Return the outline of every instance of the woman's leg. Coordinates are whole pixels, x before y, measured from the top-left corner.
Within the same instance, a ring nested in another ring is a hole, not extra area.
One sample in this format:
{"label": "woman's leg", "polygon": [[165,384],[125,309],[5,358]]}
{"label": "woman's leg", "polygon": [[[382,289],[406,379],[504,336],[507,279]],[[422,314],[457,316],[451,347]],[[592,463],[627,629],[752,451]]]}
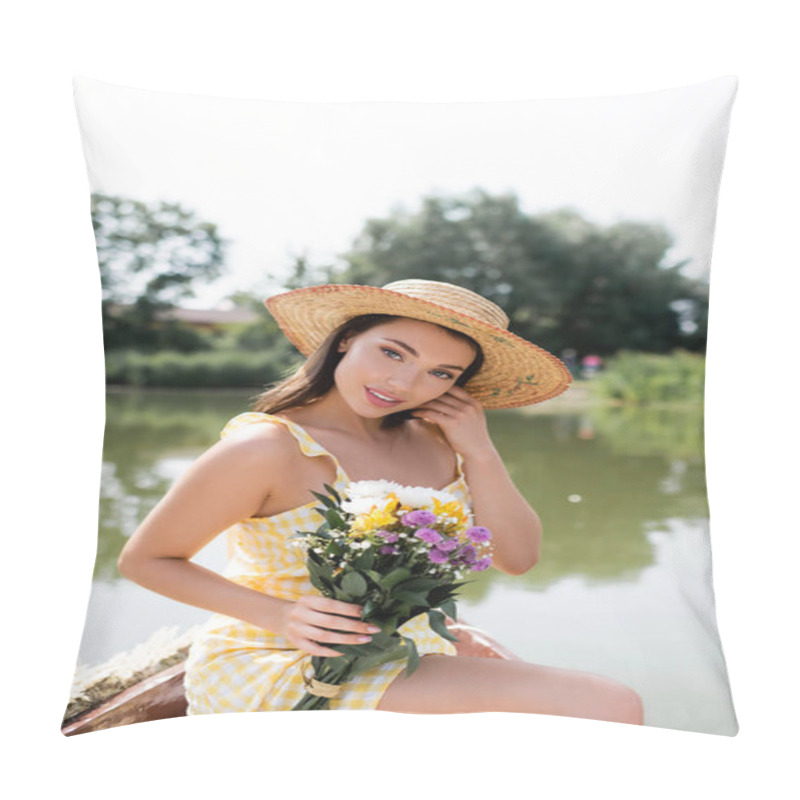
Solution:
{"label": "woman's leg", "polygon": [[429,654],[422,657],[416,671],[409,678],[402,672],[386,690],[377,708],[383,710],[410,713],[460,713],[498,711],[532,713],[585,718],[643,725],[643,708],[640,696],[624,684],[599,676],[578,671],[540,666],[526,662],[488,658]]}

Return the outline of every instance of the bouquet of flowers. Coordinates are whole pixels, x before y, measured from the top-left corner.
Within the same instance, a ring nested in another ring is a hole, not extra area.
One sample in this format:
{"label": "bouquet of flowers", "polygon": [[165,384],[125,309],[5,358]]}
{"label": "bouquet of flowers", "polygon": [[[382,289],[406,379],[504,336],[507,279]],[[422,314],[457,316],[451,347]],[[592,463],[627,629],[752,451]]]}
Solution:
{"label": "bouquet of flowers", "polygon": [[329,645],[345,655],[338,657],[312,656],[313,678],[306,677],[307,692],[292,710],[325,710],[340,687],[355,674],[388,661],[406,659],[406,674],[411,676],[420,661],[413,638],[399,634],[398,628],[417,615],[427,613],[431,629],[447,640],[457,641],[447,629],[444,612],[456,620],[455,598],[468,572],[486,570],[491,564],[491,532],[484,527],[470,525],[471,518],[460,501],[449,493],[418,487],[403,486],[389,481],[360,481],[349,484],[345,500],[326,483],[327,495],[313,493],[324,506],[317,509],[325,521],[316,531],[299,532],[293,536],[305,551],[311,582],[324,596],[363,606],[362,618],[382,629],[369,642],[357,645]]}

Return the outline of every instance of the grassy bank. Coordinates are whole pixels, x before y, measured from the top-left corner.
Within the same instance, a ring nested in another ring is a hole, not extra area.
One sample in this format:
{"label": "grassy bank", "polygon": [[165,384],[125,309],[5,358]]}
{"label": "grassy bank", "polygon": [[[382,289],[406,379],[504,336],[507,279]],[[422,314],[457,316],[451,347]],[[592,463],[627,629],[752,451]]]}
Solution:
{"label": "grassy bank", "polygon": [[106,383],[115,386],[166,388],[197,388],[250,387],[259,388],[282,378],[287,368],[285,356],[267,351],[262,352],[213,350],[186,354],[172,351],[149,354],[132,351],[111,351],[106,358]]}
{"label": "grassy bank", "polygon": [[[636,405],[703,403],[705,360],[704,356],[679,350],[669,354],[622,352],[609,359],[604,369],[591,379],[576,379],[565,393],[543,404],[526,408],[534,412],[579,409],[601,405],[631,404]],[[259,389],[282,378],[295,366],[287,360],[286,354],[267,351],[214,350],[187,354],[169,351],[147,354],[131,351],[113,351],[106,357],[106,382],[111,387],[186,389],[248,388]]]}
{"label": "grassy bank", "polygon": [[703,355],[677,350],[670,354],[661,354],[622,352],[610,359],[603,371],[590,381],[591,393],[599,399],[628,404],[644,405],[661,404],[702,404],[704,395],[705,359]]}

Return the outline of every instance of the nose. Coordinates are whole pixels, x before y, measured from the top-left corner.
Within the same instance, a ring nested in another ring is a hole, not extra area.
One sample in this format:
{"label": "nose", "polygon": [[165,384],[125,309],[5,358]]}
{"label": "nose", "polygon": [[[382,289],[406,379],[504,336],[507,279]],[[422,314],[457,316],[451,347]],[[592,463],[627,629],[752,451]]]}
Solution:
{"label": "nose", "polygon": [[386,380],[386,387],[388,391],[395,391],[401,395],[406,396],[412,391],[419,378],[418,372],[413,365],[398,365],[397,369],[393,370]]}

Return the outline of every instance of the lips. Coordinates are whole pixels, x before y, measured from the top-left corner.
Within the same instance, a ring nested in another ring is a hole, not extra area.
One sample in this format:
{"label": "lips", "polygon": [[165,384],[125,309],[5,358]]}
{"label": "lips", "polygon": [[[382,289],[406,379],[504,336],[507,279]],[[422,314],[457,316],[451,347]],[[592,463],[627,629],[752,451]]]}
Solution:
{"label": "lips", "polygon": [[402,402],[402,400],[393,398],[392,400],[387,400],[383,397],[393,397],[392,396],[382,392],[379,393],[384,396],[380,396],[373,390],[368,387],[365,387],[365,391],[367,398],[371,403],[380,407],[392,407]]}

